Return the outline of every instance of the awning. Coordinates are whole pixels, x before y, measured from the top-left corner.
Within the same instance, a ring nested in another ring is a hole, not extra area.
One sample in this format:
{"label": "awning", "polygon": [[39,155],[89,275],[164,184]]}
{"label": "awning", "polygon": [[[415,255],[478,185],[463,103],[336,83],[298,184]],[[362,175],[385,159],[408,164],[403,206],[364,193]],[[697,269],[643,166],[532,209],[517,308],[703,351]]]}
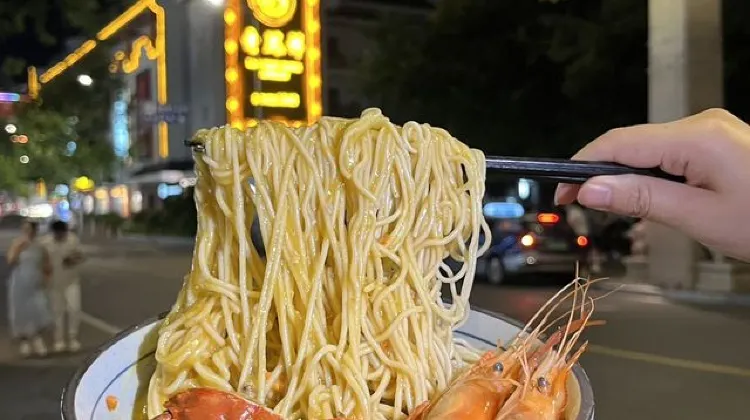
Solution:
{"label": "awning", "polygon": [[126,183],[133,184],[156,184],[160,183],[177,184],[182,180],[186,178],[195,178],[194,161],[192,160],[168,161],[160,162],[143,166],[132,173],[128,178]]}

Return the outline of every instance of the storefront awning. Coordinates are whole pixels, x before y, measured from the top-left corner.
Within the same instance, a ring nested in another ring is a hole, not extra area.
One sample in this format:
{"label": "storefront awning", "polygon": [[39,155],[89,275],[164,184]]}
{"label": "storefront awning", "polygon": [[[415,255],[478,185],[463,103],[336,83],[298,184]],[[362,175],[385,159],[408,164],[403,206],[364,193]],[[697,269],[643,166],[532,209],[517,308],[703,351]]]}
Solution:
{"label": "storefront awning", "polygon": [[178,184],[182,180],[186,178],[195,178],[194,161],[192,160],[170,161],[161,162],[144,166],[133,172],[128,178],[127,183],[132,184],[155,184],[159,183]]}

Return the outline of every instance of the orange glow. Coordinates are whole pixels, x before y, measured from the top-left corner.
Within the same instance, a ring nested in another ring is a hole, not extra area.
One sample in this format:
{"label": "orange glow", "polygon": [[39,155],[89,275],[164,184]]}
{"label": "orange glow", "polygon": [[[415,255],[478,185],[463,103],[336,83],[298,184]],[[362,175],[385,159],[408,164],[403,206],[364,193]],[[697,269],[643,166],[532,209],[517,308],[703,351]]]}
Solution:
{"label": "orange glow", "polygon": [[531,247],[535,242],[534,238],[531,234],[527,234],[522,237],[520,241],[523,246],[527,247]]}
{"label": "orange glow", "polygon": [[225,10],[224,15],[224,19],[225,23],[229,25],[233,24],[236,20],[237,18],[237,14],[232,10]]}
{"label": "orange glow", "polygon": [[540,213],[537,217],[537,219],[539,223],[548,224],[554,224],[558,222],[560,218],[557,214],[551,213]]}
{"label": "orange glow", "polygon": [[[241,0],[227,0],[224,13],[225,19],[225,75],[240,74],[238,45],[237,40],[252,41],[251,39],[245,39],[241,38],[243,22],[243,16],[241,6]],[[236,98],[244,98],[244,83],[236,83],[228,78],[226,78],[226,100],[227,118],[231,123],[233,127],[241,129],[244,128],[244,103]],[[252,33],[248,32],[245,35],[252,37]],[[227,16],[233,16],[234,18],[226,19]]]}
{"label": "orange glow", "polygon": [[36,99],[38,96],[40,86],[39,84],[37,72],[36,67],[32,66],[28,68],[28,87],[27,85],[29,95],[32,99]]}
{"label": "orange glow", "polygon": [[578,236],[577,239],[577,243],[580,247],[584,247],[587,246],[589,241],[588,241],[587,237],[583,236]]}
{"label": "orange glow", "polygon": [[308,114],[307,119],[308,125],[316,122],[322,115],[322,88],[321,84],[314,86],[315,81],[322,80],[321,72],[320,49],[320,5],[318,0],[305,0],[303,3],[304,10],[303,17],[303,24],[307,46],[307,53],[305,57],[306,78],[305,93],[306,106]]}

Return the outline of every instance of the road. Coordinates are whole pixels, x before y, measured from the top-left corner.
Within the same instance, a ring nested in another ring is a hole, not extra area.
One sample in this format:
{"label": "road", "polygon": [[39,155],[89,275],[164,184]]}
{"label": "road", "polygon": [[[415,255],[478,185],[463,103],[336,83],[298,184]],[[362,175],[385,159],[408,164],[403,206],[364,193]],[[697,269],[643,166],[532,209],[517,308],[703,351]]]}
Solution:
{"label": "road", "polygon": [[[750,308],[690,306],[668,301],[658,297],[626,293],[616,293],[598,301],[598,317],[607,321],[607,326],[591,328],[587,336],[593,346],[581,360],[596,390],[597,419],[616,420],[747,418],[744,400],[750,386]],[[91,350],[116,330],[168,309],[181,284],[181,278],[189,267],[190,248],[183,246],[161,246],[145,243],[129,244],[88,245],[90,258],[85,267],[83,287],[84,310],[88,315],[81,335],[87,350]],[[5,316],[0,316],[0,410],[3,420],[59,419],[59,394],[67,379],[82,361],[85,353],[23,361],[17,359],[8,340]],[[504,313],[521,320],[527,320],[544,301],[554,293],[555,288],[545,285],[495,287],[481,283],[476,285],[472,297],[472,305]],[[8,234],[0,231],[0,250],[4,253],[8,243]],[[0,312],[6,313],[5,289],[0,287]],[[0,277],[7,278],[7,267],[0,263]]]}

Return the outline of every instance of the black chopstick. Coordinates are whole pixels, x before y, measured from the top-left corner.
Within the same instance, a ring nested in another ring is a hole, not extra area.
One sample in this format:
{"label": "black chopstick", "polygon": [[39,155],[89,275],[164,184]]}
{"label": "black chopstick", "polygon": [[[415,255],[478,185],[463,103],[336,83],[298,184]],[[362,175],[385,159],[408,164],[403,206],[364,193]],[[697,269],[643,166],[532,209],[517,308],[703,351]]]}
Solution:
{"label": "black chopstick", "polygon": [[487,168],[503,174],[546,181],[576,184],[582,184],[592,177],[604,175],[614,175],[633,174],[654,177],[681,183],[687,182],[684,177],[670,174],[658,168],[636,168],[615,163],[606,162],[576,161],[565,159],[533,158],[507,157],[501,156],[487,156],[486,161]]}
{"label": "black chopstick", "polygon": [[[604,175],[613,175],[634,174],[654,177],[681,183],[687,182],[684,177],[670,174],[658,168],[637,168],[610,162],[576,161],[565,159],[507,157],[502,156],[486,156],[486,167],[500,174],[529,178],[542,181],[557,182],[573,184],[582,184],[592,177]],[[198,141],[191,139],[185,139],[184,144],[190,147],[196,152],[204,152],[204,146]]]}

